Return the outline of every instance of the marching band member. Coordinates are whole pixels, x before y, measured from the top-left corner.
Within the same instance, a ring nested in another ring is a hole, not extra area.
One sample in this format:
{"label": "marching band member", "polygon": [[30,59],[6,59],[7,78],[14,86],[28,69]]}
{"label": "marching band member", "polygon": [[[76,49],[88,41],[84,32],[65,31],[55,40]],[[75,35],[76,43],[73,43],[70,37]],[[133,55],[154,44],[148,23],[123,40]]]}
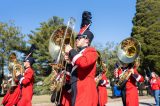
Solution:
{"label": "marching band member", "polygon": [[[56,80],[61,80],[65,83],[64,84],[61,89],[63,90],[58,91],[54,90],[56,91],[53,91],[51,98],[51,102],[53,103],[58,102],[56,103],[60,106],[71,106],[71,91],[70,78],[71,74],[70,76],[70,70],[72,69],[72,65],[67,63],[66,68],[66,70],[64,70],[59,74],[56,76]],[[64,82],[63,80],[64,77]],[[60,98],[60,102],[59,100]]]}
{"label": "marching band member", "polygon": [[[4,106],[10,106],[17,105],[18,102],[20,97],[21,92],[20,91],[20,86],[17,79],[15,79],[17,78],[13,79],[13,75],[12,78],[9,79],[8,82],[10,85],[11,86],[4,97],[1,104]],[[15,53],[11,53],[10,58],[9,56],[9,61],[11,61],[11,64],[14,65],[14,63],[18,62],[17,61],[16,54]],[[12,79],[15,83],[13,86],[12,83]],[[13,66],[10,67],[13,68]],[[13,71],[13,69],[10,70]]]}
{"label": "marching band member", "polygon": [[98,57],[96,65],[96,75],[95,79],[97,87],[98,97],[98,106],[103,106],[107,105],[108,96],[106,87],[107,87],[109,83],[106,76],[107,68],[106,69],[106,64],[104,64],[104,61],[103,63],[101,55],[99,51],[97,51],[98,55]]}
{"label": "marching band member", "polygon": [[160,79],[156,73],[154,71],[153,73],[152,71],[151,76],[152,77],[150,81],[152,91],[153,91],[154,98],[156,103],[156,106],[159,106],[159,102],[160,102],[159,98],[160,92]]}
{"label": "marching band member", "polygon": [[136,65],[134,68],[132,64],[133,63],[128,63],[130,64],[122,64],[124,65],[115,72],[118,72],[114,74],[119,76],[117,77],[118,81],[120,76],[124,71],[130,71],[132,74],[131,75],[124,85],[121,89],[122,97],[122,101],[124,106],[139,106],[138,97],[138,91],[136,85],[136,81],[141,82],[145,81],[144,80],[144,78],[138,73]]}
{"label": "marching band member", "polygon": [[82,15],[82,21],[81,28],[82,28],[76,38],[76,47],[77,47],[79,52],[78,52],[69,45],[66,45],[65,48],[65,52],[68,54],[69,58],[70,59],[73,66],[71,73],[71,90],[72,102],[71,100],[72,106],[97,106],[98,102],[98,97],[97,93],[95,79],[94,81],[96,70],[96,62],[98,54],[97,53],[95,49],[96,48],[90,47],[90,45],[94,36],[92,32],[91,31],[90,32],[88,27],[89,27],[91,20],[91,13],[87,11],[84,11]]}
{"label": "marching band member", "polygon": [[108,96],[107,89],[106,88],[109,83],[106,76],[104,72],[102,74],[102,78],[99,82],[97,87],[98,95],[98,106],[103,106],[107,105],[108,100]]}
{"label": "marching band member", "polygon": [[9,89],[3,99],[1,104],[4,106],[10,106],[17,105],[18,101],[19,101],[20,93],[20,85],[17,85],[17,86],[14,90],[13,92],[11,89]]}
{"label": "marching band member", "polygon": [[116,83],[118,78],[118,70],[122,69],[121,68],[121,66],[120,68],[117,62],[114,67],[115,68],[114,71],[114,77],[112,83],[113,81],[112,87],[113,85],[112,89],[113,89],[112,93],[113,91],[112,95],[113,97],[117,97],[121,96],[121,91],[122,90],[118,89],[118,87]]}
{"label": "marching band member", "polygon": [[62,91],[61,104],[60,106],[71,106],[71,91],[70,78],[70,70],[72,69],[72,65],[71,64],[67,64],[65,76],[66,82],[65,80],[65,85],[63,86]]}
{"label": "marching band member", "polygon": [[18,78],[19,82],[21,86],[21,96],[20,100],[17,105],[18,106],[32,106],[32,102],[31,104],[33,94],[33,90],[34,74],[34,70],[32,68],[32,64],[35,62],[33,58],[31,57],[29,57],[24,60],[24,64],[25,70],[24,75],[22,75],[18,72],[17,71],[16,75]]}

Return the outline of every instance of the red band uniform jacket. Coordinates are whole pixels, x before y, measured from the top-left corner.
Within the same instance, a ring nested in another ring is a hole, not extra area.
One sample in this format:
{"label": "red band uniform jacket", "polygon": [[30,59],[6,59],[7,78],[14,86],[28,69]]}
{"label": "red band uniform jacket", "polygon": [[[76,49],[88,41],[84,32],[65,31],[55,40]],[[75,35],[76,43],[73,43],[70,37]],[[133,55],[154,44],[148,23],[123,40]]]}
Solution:
{"label": "red band uniform jacket", "polygon": [[32,106],[32,102],[31,104],[33,94],[33,90],[34,76],[34,72],[32,68],[30,67],[28,67],[25,71],[24,76],[20,78],[19,84],[20,83],[22,87],[21,90],[22,96],[19,102],[18,101],[18,106]]}
{"label": "red band uniform jacket", "polygon": [[99,83],[97,87],[98,93],[98,102],[99,106],[105,106],[106,103],[107,105],[108,98],[107,89],[106,88],[109,83],[104,73],[102,74],[102,78]]}
{"label": "red band uniform jacket", "polygon": [[[124,100],[125,104],[124,106],[139,106],[138,93],[137,87],[136,86],[136,82],[143,82],[144,80],[144,79],[138,72],[136,68],[134,68],[134,74],[132,74],[128,80],[125,85],[125,102]],[[124,70],[123,70],[119,68],[120,69],[116,70],[118,72],[114,75],[118,75],[118,77],[121,75]]]}
{"label": "red band uniform jacket", "polygon": [[15,88],[13,92],[9,91],[11,90],[9,89],[3,99],[1,104],[3,104],[5,106],[10,106],[17,105],[18,102],[21,94],[20,87],[19,83],[18,86]]}
{"label": "red band uniform jacket", "polygon": [[72,106],[97,106],[98,102],[98,96],[96,88],[96,83],[94,79],[95,78],[96,68],[96,62],[98,54],[97,54],[96,50],[92,47],[85,47],[87,48],[83,48],[78,54],[73,48],[69,53],[69,56],[72,62],[73,67],[71,73],[71,85],[72,93],[71,91],[72,99]]}

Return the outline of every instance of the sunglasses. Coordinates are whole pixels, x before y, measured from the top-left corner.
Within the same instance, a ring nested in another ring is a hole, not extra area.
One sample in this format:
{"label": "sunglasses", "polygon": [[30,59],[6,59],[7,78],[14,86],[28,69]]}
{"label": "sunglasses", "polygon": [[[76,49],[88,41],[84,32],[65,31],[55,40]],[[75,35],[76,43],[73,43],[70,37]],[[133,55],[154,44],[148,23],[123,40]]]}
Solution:
{"label": "sunglasses", "polygon": [[87,35],[82,35],[84,36],[78,36],[74,39],[78,40],[76,39],[80,40],[82,38],[87,38]]}
{"label": "sunglasses", "polygon": [[29,62],[29,60],[23,60],[23,62]]}

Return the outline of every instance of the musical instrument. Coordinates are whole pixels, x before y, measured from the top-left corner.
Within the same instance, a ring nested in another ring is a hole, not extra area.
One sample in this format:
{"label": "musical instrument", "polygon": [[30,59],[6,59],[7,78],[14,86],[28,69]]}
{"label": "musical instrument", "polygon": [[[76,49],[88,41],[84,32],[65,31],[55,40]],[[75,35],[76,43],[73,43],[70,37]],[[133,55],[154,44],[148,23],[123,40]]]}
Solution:
{"label": "musical instrument", "polygon": [[[50,88],[54,95],[55,94],[56,94],[54,98],[55,98],[56,101],[57,99],[57,93],[62,91],[61,90],[61,89],[64,84],[65,79],[65,75],[63,70],[67,70],[65,69],[66,67],[66,63],[67,63],[64,59],[65,52],[64,51],[64,46],[68,44],[70,44],[74,49],[75,43],[74,45],[75,40],[73,39],[75,39],[73,35],[76,33],[73,31],[75,22],[75,20],[72,16],[68,22],[67,26],[63,25],[63,26],[58,27],[58,29],[54,31],[50,38],[49,43],[49,52],[52,58],[54,63],[52,65],[51,63],[52,69],[52,73],[51,82],[51,86]],[[56,102],[55,100],[54,102]],[[60,100],[60,97],[59,98]]]}
{"label": "musical instrument", "polygon": [[[137,69],[140,62],[139,61],[139,56],[138,58],[141,48],[141,46],[139,42],[135,39],[131,37],[128,38],[124,39],[120,44],[118,47],[118,51],[117,54],[119,61],[120,59],[121,64],[125,65],[126,64],[134,63],[133,67],[135,67],[135,65]],[[116,83],[119,88],[122,88],[125,84],[131,75],[132,73],[133,72],[128,70],[130,69],[128,69],[124,71],[123,72],[119,77],[119,81]]]}
{"label": "musical instrument", "polygon": [[12,87],[17,86],[16,82],[15,81],[17,77],[16,78],[16,73],[19,72],[22,74],[24,71],[22,70],[24,70],[22,66],[18,61],[15,53],[11,53],[9,57],[9,59],[8,68],[11,74],[12,74],[11,85],[10,86]]}
{"label": "musical instrument", "polygon": [[125,39],[120,43],[119,47],[118,45],[117,55],[119,60],[124,63],[128,63],[126,64],[134,62],[134,60],[138,57],[141,50],[141,47],[140,42],[135,39],[135,38],[130,37]]}
{"label": "musical instrument", "polygon": [[102,78],[102,75],[107,73],[107,69],[104,63],[102,63],[102,72],[101,72],[97,75],[95,79],[96,79],[96,84],[98,87],[99,82]]}
{"label": "musical instrument", "polygon": [[97,51],[98,55],[98,57],[96,63],[96,70],[98,73],[98,74],[95,79],[97,87],[99,83],[99,82],[102,78],[102,74],[104,73],[105,75],[107,72],[106,64],[102,61],[102,59],[101,55],[99,51]]}
{"label": "musical instrument", "polygon": [[69,21],[67,26],[64,25],[59,27],[58,29],[54,31],[50,38],[49,43],[49,52],[54,62],[57,63],[65,57],[60,57],[63,56],[62,53],[62,51],[64,55],[64,46],[68,44],[70,44],[73,48],[74,46],[74,40],[75,42],[73,34],[75,33],[73,31],[75,20],[74,18],[70,18],[70,21]]}
{"label": "musical instrument", "polygon": [[[51,82],[50,90],[56,92],[60,91],[60,89],[63,85],[63,81],[62,83],[63,80],[62,80],[64,77],[64,71],[58,73],[57,71],[53,69],[51,79],[50,78]],[[54,68],[54,67],[53,66],[53,68]]]}

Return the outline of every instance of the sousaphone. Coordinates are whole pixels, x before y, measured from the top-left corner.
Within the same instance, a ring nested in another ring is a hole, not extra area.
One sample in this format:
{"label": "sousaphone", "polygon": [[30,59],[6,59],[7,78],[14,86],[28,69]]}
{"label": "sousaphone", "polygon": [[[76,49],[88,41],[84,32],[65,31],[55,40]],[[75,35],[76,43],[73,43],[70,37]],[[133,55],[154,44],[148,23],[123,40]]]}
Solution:
{"label": "sousaphone", "polygon": [[[135,39],[136,38],[130,37],[125,39],[119,44],[117,54],[119,60],[121,64],[121,65],[128,64],[132,63],[133,64],[132,68],[134,67],[138,68],[139,62],[140,64],[139,59],[139,55],[141,48],[141,46],[139,42]],[[130,76],[131,76],[132,72],[130,71],[128,71],[130,69],[126,69],[128,70],[123,72],[119,77],[119,81],[116,83],[119,89],[122,89],[125,85]]]}
{"label": "sousaphone", "polygon": [[139,42],[139,41],[132,37],[130,37],[125,39],[119,44],[117,54],[119,60],[124,63],[130,63],[134,62],[137,57],[138,57],[141,50],[141,46]]}
{"label": "sousaphone", "polygon": [[63,70],[65,70],[66,66],[66,62],[64,58],[64,53],[65,55],[64,49],[65,45],[69,45],[68,44],[72,46],[73,49],[75,46],[74,41],[75,43],[75,36],[74,38],[75,32],[73,31],[74,27],[75,20],[74,18],[70,18],[69,22],[68,20],[68,25],[63,25],[57,28],[58,29],[54,31],[50,38],[49,43],[49,52],[53,60],[53,63],[51,64],[52,68],[51,85],[50,90],[51,88],[52,93],[51,100],[53,102],[59,102],[60,100],[61,93],[62,89],[63,84],[64,86],[65,80],[65,74]]}
{"label": "sousaphone", "polygon": [[63,59],[64,50],[64,46],[68,44],[70,44],[74,49],[74,41],[75,43],[74,36],[75,32],[73,31],[74,27],[75,18],[74,20],[74,18],[70,18],[70,22],[69,20],[67,27],[66,25],[63,25],[57,28],[58,29],[54,31],[50,38],[49,43],[49,52],[54,62],[59,63],[60,60]]}

